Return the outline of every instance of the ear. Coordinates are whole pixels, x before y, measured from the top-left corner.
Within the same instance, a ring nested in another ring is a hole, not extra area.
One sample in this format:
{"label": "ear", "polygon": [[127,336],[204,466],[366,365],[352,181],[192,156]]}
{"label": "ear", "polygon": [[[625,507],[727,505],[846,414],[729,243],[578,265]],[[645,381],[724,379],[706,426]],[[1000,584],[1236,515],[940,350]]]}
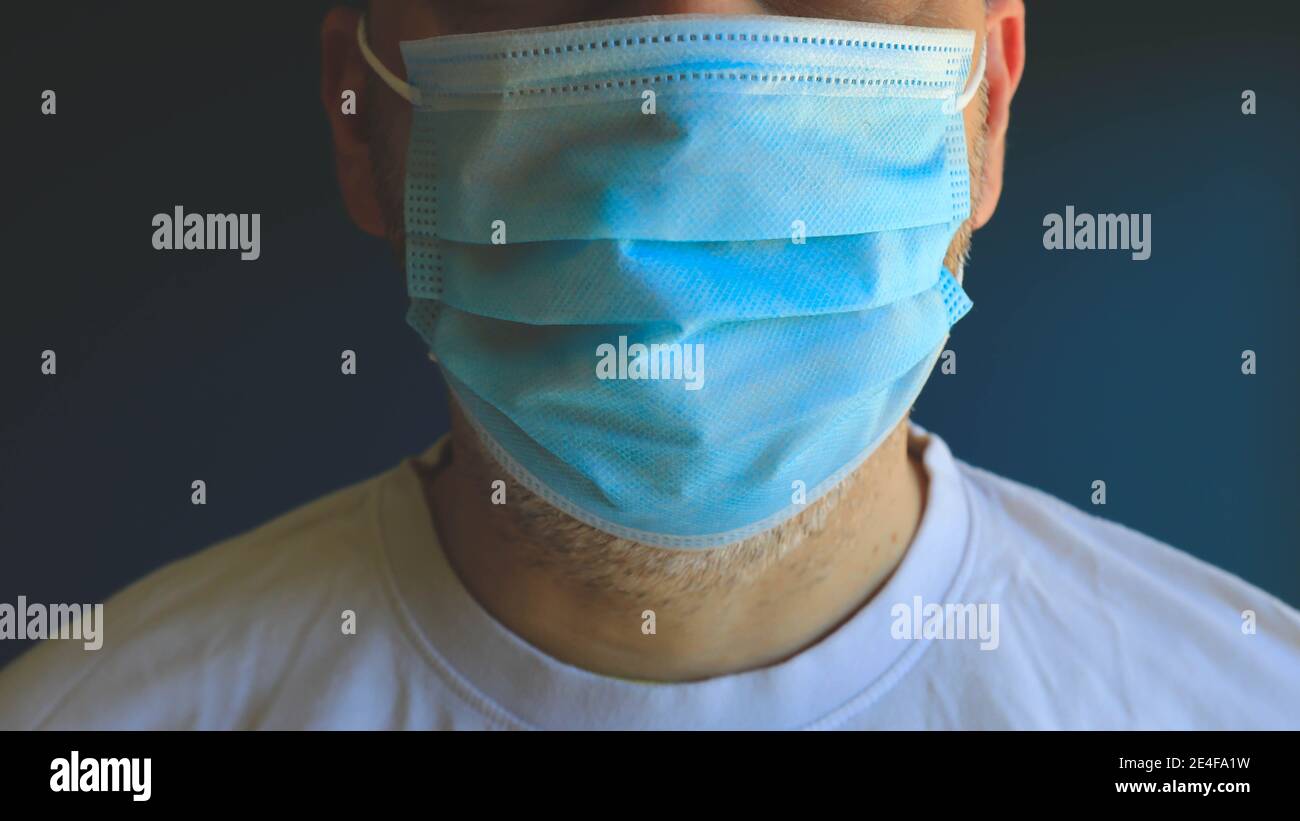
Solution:
{"label": "ear", "polygon": [[[331,125],[336,171],[344,202],[351,220],[362,230],[379,238],[385,235],[383,214],[377,198],[373,167],[361,107],[371,102],[363,99],[369,68],[361,54],[356,39],[360,13],[354,9],[335,7],[327,15],[321,28],[321,100]],[[355,94],[357,113],[344,113],[344,93],[350,91]]]}
{"label": "ear", "polygon": [[996,208],[1002,189],[1007,134],[1011,102],[1023,74],[1025,55],[1025,11],[1023,0],[991,0],[986,11],[986,74],[988,101],[986,122],[985,155],[978,208],[972,215],[972,224],[977,230],[990,220]]}

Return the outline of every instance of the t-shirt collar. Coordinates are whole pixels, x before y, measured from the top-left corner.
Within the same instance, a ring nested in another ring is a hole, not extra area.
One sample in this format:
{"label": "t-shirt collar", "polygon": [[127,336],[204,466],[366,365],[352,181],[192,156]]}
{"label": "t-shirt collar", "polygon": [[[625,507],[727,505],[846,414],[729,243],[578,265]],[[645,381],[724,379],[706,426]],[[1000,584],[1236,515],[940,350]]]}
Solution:
{"label": "t-shirt collar", "polygon": [[[964,577],[970,560],[970,504],[953,458],[943,440],[913,425],[913,441],[924,449],[923,461],[929,477],[925,510],[915,538],[894,573],[872,599],[832,633],[785,661],[765,668],[685,684],[641,683],[599,675],[554,659],[522,640],[487,613],[462,585],[441,550],[416,467],[410,459],[388,473],[381,485],[377,523],[392,592],[419,648],[452,688],[501,725],[523,728],[603,729],[745,729],[832,726],[840,716],[863,709],[891,687],[923,652],[929,641],[891,637],[892,607],[920,596],[927,602],[947,602]],[[419,459],[426,464],[436,463],[447,444],[445,436]]]}

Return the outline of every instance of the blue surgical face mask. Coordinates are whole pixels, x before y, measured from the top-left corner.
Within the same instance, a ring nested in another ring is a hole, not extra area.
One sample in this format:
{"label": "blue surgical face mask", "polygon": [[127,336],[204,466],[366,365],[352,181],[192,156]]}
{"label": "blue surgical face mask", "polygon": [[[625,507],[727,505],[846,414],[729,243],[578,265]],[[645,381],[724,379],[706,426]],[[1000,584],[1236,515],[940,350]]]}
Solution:
{"label": "blue surgical face mask", "polygon": [[409,323],[423,336],[455,396],[490,451],[519,482],[563,511],[600,530],[651,545],[678,548],[716,547],[765,531],[796,515],[859,466],[904,417],[927,378],[951,327],[972,304],[942,262],[950,241],[969,211],[970,188],[962,110],[978,86],[983,62],[972,72],[973,32],[764,16],[684,15],[433,38],[400,44],[410,84],[384,70],[361,37],[362,51],[378,73],[414,104],[405,196]]}

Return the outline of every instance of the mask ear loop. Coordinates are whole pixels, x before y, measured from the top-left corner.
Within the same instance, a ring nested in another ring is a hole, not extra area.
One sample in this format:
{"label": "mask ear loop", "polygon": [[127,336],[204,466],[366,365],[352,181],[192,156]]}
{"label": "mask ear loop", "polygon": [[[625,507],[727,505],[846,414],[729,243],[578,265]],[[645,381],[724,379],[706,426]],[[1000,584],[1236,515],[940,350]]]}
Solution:
{"label": "mask ear loop", "polygon": [[969,104],[978,91],[982,83],[985,71],[987,45],[985,41],[981,46],[975,69],[965,89],[960,95],[953,99],[952,111],[961,111]]}
{"label": "mask ear loop", "polygon": [[366,29],[366,15],[362,14],[359,20],[357,31],[358,44],[363,57],[375,73],[396,93],[415,106],[419,106],[421,102],[421,95],[420,90],[399,78],[385,67],[369,47]]}

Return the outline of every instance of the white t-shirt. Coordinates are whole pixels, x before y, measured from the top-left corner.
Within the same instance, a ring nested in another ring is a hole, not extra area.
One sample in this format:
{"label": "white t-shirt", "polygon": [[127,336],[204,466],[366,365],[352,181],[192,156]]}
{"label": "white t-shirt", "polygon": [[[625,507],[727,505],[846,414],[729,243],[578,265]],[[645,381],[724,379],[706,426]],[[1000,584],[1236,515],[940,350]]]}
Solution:
{"label": "white t-shirt", "polygon": [[[150,575],[111,599],[105,608],[102,649],[87,652],[79,641],[46,640],[0,673],[0,728],[1300,728],[1300,614],[1274,597],[1181,552],[1029,488],[956,462],[941,439],[918,430],[930,479],[927,506],[916,538],[888,583],[847,622],[815,645],[774,667],[687,684],[647,684],[599,676],[560,662],[535,649],[494,621],[467,593],[442,555],[416,473],[409,461]],[[355,636],[341,630],[344,610],[356,613]],[[421,458],[433,461],[442,442]]]}

